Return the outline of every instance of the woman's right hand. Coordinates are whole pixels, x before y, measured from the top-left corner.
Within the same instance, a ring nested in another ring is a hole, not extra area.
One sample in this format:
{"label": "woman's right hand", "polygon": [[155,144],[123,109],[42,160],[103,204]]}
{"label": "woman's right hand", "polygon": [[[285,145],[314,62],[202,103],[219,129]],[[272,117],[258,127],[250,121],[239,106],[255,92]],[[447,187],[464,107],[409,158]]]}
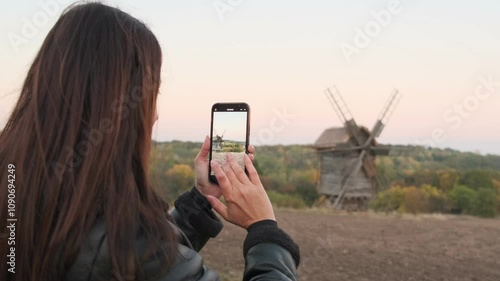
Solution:
{"label": "woman's right hand", "polygon": [[214,196],[207,196],[213,208],[218,213],[227,221],[246,229],[251,225],[256,222],[264,220],[275,220],[274,212],[270,201],[260,180],[257,172],[248,155],[244,154],[244,162],[248,172],[248,176],[240,166],[232,154],[227,154],[226,159],[221,166],[213,159],[210,164],[219,184],[221,191],[226,203],[226,206]]}

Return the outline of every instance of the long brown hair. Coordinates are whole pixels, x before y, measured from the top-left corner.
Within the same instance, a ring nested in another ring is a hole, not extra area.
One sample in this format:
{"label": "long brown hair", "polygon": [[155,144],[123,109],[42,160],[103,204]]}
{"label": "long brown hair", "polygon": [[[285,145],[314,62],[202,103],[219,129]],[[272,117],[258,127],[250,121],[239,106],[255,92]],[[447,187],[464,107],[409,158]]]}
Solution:
{"label": "long brown hair", "polygon": [[[141,279],[140,263],[148,257],[137,257],[134,249],[137,232],[143,233],[150,243],[146,256],[160,256],[165,263],[164,269],[173,263],[177,247],[175,234],[168,222],[168,205],[151,186],[148,179],[152,128],[156,116],[156,100],[159,88],[162,56],[158,41],[145,24],[118,9],[98,3],[76,4],[67,9],[49,32],[31,66],[21,90],[20,97],[7,123],[0,135],[0,230],[2,234],[0,264],[0,280],[61,280],[74,260],[91,227],[102,217],[106,223],[113,278],[119,280]],[[10,248],[6,239],[11,234],[7,228],[8,210],[9,194],[15,190],[15,206],[15,274],[9,273],[6,254]],[[15,181],[8,182],[8,174],[15,174]]]}

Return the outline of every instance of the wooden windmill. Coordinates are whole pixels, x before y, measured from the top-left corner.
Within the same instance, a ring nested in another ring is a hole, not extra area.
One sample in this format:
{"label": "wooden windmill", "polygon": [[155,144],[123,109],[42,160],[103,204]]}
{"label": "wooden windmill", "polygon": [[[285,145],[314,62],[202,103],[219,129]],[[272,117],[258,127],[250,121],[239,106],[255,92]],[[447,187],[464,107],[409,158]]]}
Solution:
{"label": "wooden windmill", "polygon": [[375,139],[380,135],[391,116],[401,97],[399,90],[394,90],[380,114],[371,131],[363,126],[358,126],[337,88],[333,86],[324,92],[344,126],[326,129],[312,146],[317,150],[320,160],[319,192],[329,198],[329,202],[334,208],[355,209],[363,209],[367,207],[367,203],[374,193],[376,180],[375,156],[380,155],[388,155],[391,147],[378,144]]}
{"label": "wooden windmill", "polygon": [[218,135],[216,131],[215,132],[215,138],[213,142],[213,145],[212,150],[216,152],[221,152],[224,145],[224,135],[226,131],[225,129],[224,132],[223,131],[222,135]]}

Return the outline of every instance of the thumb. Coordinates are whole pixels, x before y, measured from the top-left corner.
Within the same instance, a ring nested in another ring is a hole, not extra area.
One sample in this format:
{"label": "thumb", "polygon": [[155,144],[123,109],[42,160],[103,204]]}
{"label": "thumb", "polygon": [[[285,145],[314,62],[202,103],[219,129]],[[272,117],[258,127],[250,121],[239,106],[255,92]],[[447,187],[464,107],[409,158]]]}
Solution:
{"label": "thumb", "polygon": [[220,200],[213,196],[209,195],[206,196],[212,206],[215,211],[219,214],[226,220],[228,220],[228,213],[227,208]]}
{"label": "thumb", "polygon": [[195,159],[198,161],[206,159],[209,153],[210,149],[210,139],[208,135],[207,135],[199,152]]}

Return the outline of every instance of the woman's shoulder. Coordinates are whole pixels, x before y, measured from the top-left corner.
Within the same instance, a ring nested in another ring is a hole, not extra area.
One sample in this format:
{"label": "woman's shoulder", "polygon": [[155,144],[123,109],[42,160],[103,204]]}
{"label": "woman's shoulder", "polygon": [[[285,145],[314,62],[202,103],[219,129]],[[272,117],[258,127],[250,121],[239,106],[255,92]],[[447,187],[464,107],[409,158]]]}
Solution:
{"label": "woman's shoulder", "polygon": [[[74,262],[65,275],[65,280],[77,281],[84,280],[108,280],[112,279],[112,271],[111,260],[109,254],[109,242],[107,238],[107,230],[105,220],[98,220],[91,229],[82,245]],[[192,248],[188,241],[184,238],[182,233],[172,222],[171,225],[179,236],[179,240],[175,262],[168,271],[164,273],[164,265],[161,259],[154,255],[142,265],[140,269],[145,280],[151,279],[158,280],[219,280],[218,274],[204,266],[202,257]],[[134,247],[137,255],[140,256],[146,251],[148,244],[147,238],[139,234],[136,239]]]}

